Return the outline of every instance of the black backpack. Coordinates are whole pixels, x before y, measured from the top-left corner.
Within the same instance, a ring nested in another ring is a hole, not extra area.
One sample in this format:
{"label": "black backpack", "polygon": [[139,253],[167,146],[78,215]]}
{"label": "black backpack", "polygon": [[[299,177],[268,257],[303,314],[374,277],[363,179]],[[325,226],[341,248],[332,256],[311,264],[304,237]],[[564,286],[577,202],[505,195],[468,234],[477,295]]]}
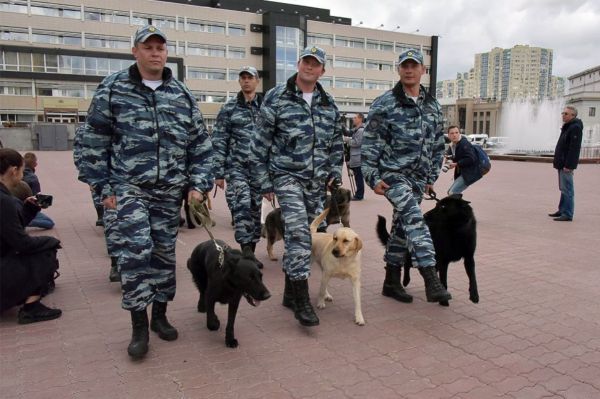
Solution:
{"label": "black backpack", "polygon": [[476,153],[479,160],[479,168],[482,176],[486,174],[490,171],[491,167],[491,162],[489,157],[482,147],[478,145],[473,145],[474,148]]}

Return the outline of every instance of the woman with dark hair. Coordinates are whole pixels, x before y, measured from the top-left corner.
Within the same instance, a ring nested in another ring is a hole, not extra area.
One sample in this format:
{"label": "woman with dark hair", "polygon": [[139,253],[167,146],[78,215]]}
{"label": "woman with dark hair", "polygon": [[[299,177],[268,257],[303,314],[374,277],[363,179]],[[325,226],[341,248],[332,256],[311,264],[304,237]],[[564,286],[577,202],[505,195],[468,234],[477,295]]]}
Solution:
{"label": "woman with dark hair", "polygon": [[41,210],[33,196],[25,199],[22,210],[18,209],[14,198],[9,190],[19,184],[23,176],[24,165],[22,156],[16,151],[12,149],[0,149],[0,312],[17,305],[24,304],[18,313],[18,323],[24,324],[55,319],[61,316],[61,310],[49,308],[40,302],[41,297],[47,293],[50,286],[53,282],[55,272],[58,268],[58,261],[56,257],[57,250],[60,246],[60,241],[53,237],[45,236],[32,237],[27,234],[24,228],[35,216]]}

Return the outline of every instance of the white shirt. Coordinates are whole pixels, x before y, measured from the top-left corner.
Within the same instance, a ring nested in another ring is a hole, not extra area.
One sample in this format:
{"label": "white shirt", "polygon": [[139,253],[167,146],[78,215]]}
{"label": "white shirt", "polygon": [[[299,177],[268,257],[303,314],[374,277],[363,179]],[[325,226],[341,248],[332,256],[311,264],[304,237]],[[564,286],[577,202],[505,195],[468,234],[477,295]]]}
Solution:
{"label": "white shirt", "polygon": [[164,80],[149,80],[143,79],[142,82],[143,84],[153,90],[157,90],[155,89],[162,85],[163,81]]}
{"label": "white shirt", "polygon": [[309,106],[310,108],[312,103],[313,92],[308,93],[304,93],[303,91],[303,98],[307,103]]}

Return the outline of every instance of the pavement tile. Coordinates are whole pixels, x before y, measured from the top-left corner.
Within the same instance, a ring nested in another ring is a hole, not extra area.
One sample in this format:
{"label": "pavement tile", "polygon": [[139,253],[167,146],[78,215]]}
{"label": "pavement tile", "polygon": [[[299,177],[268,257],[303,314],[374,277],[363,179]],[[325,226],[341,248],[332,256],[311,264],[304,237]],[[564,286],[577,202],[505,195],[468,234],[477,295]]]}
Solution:
{"label": "pavement tile", "polygon": [[[314,398],[339,399],[364,397],[385,398],[591,398],[600,397],[596,375],[600,374],[600,340],[597,333],[600,322],[598,289],[600,246],[598,202],[600,165],[581,165],[576,178],[577,216],[571,224],[557,224],[546,216],[559,199],[554,171],[549,164],[495,161],[494,170],[464,194],[474,208],[478,223],[477,274],[481,300],[479,304],[469,302],[467,281],[461,261],[449,268],[448,283],[454,298],[448,308],[426,302],[422,278],[414,270],[408,290],[415,298],[413,304],[402,304],[381,295],[384,249],[379,243],[374,228],[377,214],[392,216],[387,200],[368,192],[366,200],[352,204],[352,226],[363,237],[362,303],[367,325],[361,328],[352,323],[353,304],[349,282],[333,279],[330,288],[336,300],[319,313],[321,326],[313,328],[300,327],[290,311],[281,305],[283,286],[281,260],[272,263],[266,256],[265,242],[257,244],[257,257],[266,263],[262,278],[274,296],[256,309],[242,303],[236,322],[236,335],[241,344],[236,350],[224,346],[224,326],[217,333],[206,330],[206,316],[195,311],[198,294],[185,263],[196,244],[209,238],[204,229],[180,229],[177,247],[177,297],[169,306],[169,319],[180,331],[179,340],[167,343],[151,333],[149,354],[141,361],[131,361],[125,351],[131,335],[129,315],[120,308],[120,286],[107,280],[109,262],[101,228],[94,226],[95,214],[87,187],[77,181],[70,152],[38,152],[38,174],[45,190],[55,195],[55,204],[46,211],[57,223],[51,231],[30,230],[32,235],[54,235],[62,241],[63,249],[58,253],[62,271],[55,292],[43,299],[46,304],[63,309],[61,319],[28,325],[16,325],[17,309],[10,309],[0,317],[0,386],[2,398],[130,398],[270,398],[283,399]],[[214,234],[230,243],[234,242],[224,198],[221,192],[213,199]],[[310,282],[311,298],[316,298],[321,271],[314,270]],[[445,173],[436,184],[439,191],[449,186],[451,177]],[[216,311],[222,322],[226,321],[227,307],[218,305]],[[274,248],[281,257],[284,243],[278,242]],[[422,201],[424,210],[433,208],[433,201]]]}

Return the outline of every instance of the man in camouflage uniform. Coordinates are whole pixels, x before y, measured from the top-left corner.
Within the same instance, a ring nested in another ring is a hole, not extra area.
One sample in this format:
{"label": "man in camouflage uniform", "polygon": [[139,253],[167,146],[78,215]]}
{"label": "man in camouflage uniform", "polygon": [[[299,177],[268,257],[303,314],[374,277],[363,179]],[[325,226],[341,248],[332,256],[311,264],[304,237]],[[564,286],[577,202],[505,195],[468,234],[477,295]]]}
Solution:
{"label": "man in camouflage uniform", "polygon": [[[235,229],[235,240],[240,244],[242,251],[247,246],[254,254],[256,247],[256,243],[260,240],[261,226],[261,205],[262,197],[258,187],[251,178],[250,166],[251,144],[254,137],[255,123],[262,100],[261,96],[255,93],[259,83],[259,76],[255,67],[245,66],[239,71],[239,81],[241,90],[236,97],[229,100],[223,107],[219,113],[212,134],[212,142],[214,150],[214,162],[215,184],[223,190],[227,181],[226,194],[226,199],[234,221]],[[257,261],[260,268],[264,265]]]}
{"label": "man in camouflage uniform", "polygon": [[127,69],[106,77],[98,87],[89,110],[85,125],[77,131],[77,140],[81,144],[80,155],[76,162],[81,180],[88,184],[102,197],[105,208],[116,209],[119,234],[124,238],[118,251],[123,295],[122,307],[131,312],[133,333],[128,349],[129,355],[135,358],[143,357],[148,351],[148,318],[146,307],[152,303],[152,318],[150,326],[163,340],[175,340],[179,334],[166,318],[166,304],[175,296],[175,245],[178,227],[180,207],[184,187],[189,185],[188,198],[202,199],[204,194],[212,188],[211,144],[195,99],[189,90],[172,76],[171,70],[165,67],[167,56],[166,35],[151,25],[139,28],[136,32],[132,52],[137,62]]}
{"label": "man in camouflage uniform", "polygon": [[343,159],[342,128],[339,112],[333,99],[317,81],[325,71],[326,56],[324,51],[317,47],[307,47],[301,54],[298,63],[298,72],[288,79],[286,83],[278,85],[266,94],[257,123],[254,153],[257,159],[255,174],[264,197],[271,201],[276,195],[280,205],[285,225],[284,240],[285,251],[283,262],[285,277],[284,306],[294,309],[296,319],[304,326],[314,326],[320,323],[310,302],[308,287],[308,278],[310,273],[311,239],[309,224],[321,211],[325,188],[341,180],[341,170]]}
{"label": "man in camouflage uniform", "polygon": [[433,190],[433,185],[438,177],[443,156],[444,146],[442,114],[440,105],[419,83],[425,71],[422,52],[412,49],[400,53],[398,69],[401,81],[391,90],[378,97],[372,104],[364,134],[362,150],[362,170],[366,181],[376,194],[385,196],[394,207],[392,233],[386,249],[386,274],[382,294],[403,302],[412,302],[412,296],[406,293],[400,282],[401,267],[405,264],[409,251],[413,266],[418,267],[425,281],[426,297],[429,302],[447,301],[452,297],[440,282],[436,270],[435,252],[428,228],[424,221],[420,206],[423,194]]}

